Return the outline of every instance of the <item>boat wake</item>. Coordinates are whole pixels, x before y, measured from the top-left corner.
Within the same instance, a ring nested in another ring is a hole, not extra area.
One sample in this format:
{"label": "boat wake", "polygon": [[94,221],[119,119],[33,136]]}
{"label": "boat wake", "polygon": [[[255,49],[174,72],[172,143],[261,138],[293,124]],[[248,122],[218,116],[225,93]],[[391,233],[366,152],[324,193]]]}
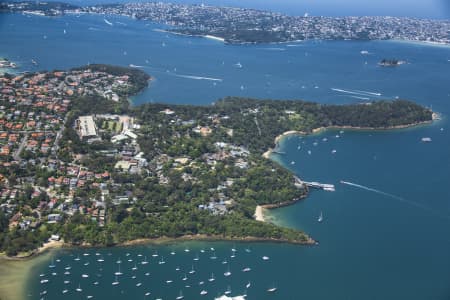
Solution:
{"label": "boat wake", "polygon": [[450,216],[446,215],[442,215],[440,212],[433,209],[429,207],[413,201],[408,200],[396,195],[385,192],[380,190],[365,186],[350,182],[341,180],[340,183],[365,190],[383,195],[397,200],[401,202],[424,210],[432,213],[436,215],[450,219]]}
{"label": "boat wake", "polygon": [[344,184],[362,189],[373,192],[383,195],[399,200],[406,200],[401,197],[388,193],[372,188],[354,183],[346,181],[339,181],[343,184]]}
{"label": "boat wake", "polygon": [[144,66],[139,65],[129,64],[129,67],[134,68],[144,68]]}
{"label": "boat wake", "polygon": [[112,26],[113,26],[113,23],[109,21],[105,18],[104,17],[104,22],[109,25]]}
{"label": "boat wake", "polygon": [[197,80],[204,80],[211,81],[222,82],[223,80],[224,79],[216,78],[206,77],[190,75],[174,74],[172,73],[174,76],[182,78]]}
{"label": "boat wake", "polygon": [[366,97],[354,96],[350,96],[350,97],[361,100],[370,100],[370,98]]}
{"label": "boat wake", "polygon": [[331,90],[342,93],[357,95],[362,96],[378,96],[378,97],[382,95],[382,94],[377,92],[373,92],[358,90],[347,90],[335,88],[331,88]]}
{"label": "boat wake", "polygon": [[272,51],[283,51],[287,50],[285,48],[275,47],[269,47],[265,48],[261,48],[261,50]]}

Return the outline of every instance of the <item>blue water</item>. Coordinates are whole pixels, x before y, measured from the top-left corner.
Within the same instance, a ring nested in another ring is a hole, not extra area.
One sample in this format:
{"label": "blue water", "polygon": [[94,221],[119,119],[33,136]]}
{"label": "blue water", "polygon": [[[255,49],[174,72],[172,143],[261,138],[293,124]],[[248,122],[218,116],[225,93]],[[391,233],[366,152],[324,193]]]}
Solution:
{"label": "blue water", "polygon": [[[215,285],[208,287],[207,299],[211,299],[230,285],[234,295],[242,294],[248,281],[253,283],[247,291],[249,299],[450,299],[450,289],[450,128],[447,117],[450,112],[450,48],[398,42],[310,42],[291,44],[248,46],[228,46],[212,40],[174,36],[152,30],[161,26],[114,16],[105,17],[115,25],[108,26],[101,16],[67,16],[59,18],[46,18],[17,15],[2,15],[0,23],[0,48],[0,54],[20,63],[20,71],[35,70],[30,59],[38,61],[40,69],[63,69],[90,62],[140,65],[155,78],[148,89],[133,99],[136,104],[153,101],[176,103],[208,104],[222,97],[231,95],[286,99],[303,99],[325,103],[355,103],[380,99],[406,98],[431,107],[442,114],[444,119],[431,125],[410,129],[379,132],[329,131],[317,136],[286,138],[281,145],[287,155],[272,157],[306,180],[314,180],[336,184],[336,192],[315,191],[305,200],[295,205],[270,212],[271,218],[277,223],[305,230],[321,243],[317,248],[275,244],[193,243],[168,246],[87,250],[92,254],[85,259],[93,259],[96,250],[105,256],[103,271],[93,260],[87,267],[73,260],[79,253],[84,264],[84,249],[58,253],[54,258],[59,275],[68,263],[72,265],[70,292],[62,296],[64,276],[52,276],[47,262],[36,270],[26,291],[35,298],[44,290],[48,291],[45,299],[79,299],[91,294],[99,299],[145,298],[145,290],[153,292],[148,298],[175,299],[181,289],[186,299],[200,299],[198,281],[206,281],[212,271],[217,277]],[[142,289],[136,287],[130,269],[132,263],[124,262],[128,251],[135,261],[139,252],[150,257],[156,247],[168,263],[159,266],[154,259],[149,265],[150,279],[141,273],[137,278],[143,282]],[[197,251],[200,255],[198,274],[187,289],[174,267],[178,265],[188,270]],[[224,278],[221,260],[230,255],[232,246],[238,249],[230,278]],[[399,58],[410,62],[397,68],[380,68],[376,63],[383,58]],[[124,278],[116,290],[111,287],[118,257],[123,261]],[[356,183],[394,196],[340,184],[340,180]],[[211,262],[209,253],[199,251],[216,247],[218,262]],[[92,284],[97,273],[101,275],[101,290]],[[45,273],[50,280],[48,284],[40,284],[39,273]],[[241,272],[240,268],[248,264],[253,270],[248,273]],[[279,289],[273,295],[265,290],[274,285]],[[432,143],[421,143],[421,137],[432,137]],[[321,210],[324,216],[323,223],[316,222]],[[83,291],[79,294],[73,290],[82,284]],[[262,261],[262,254],[272,258],[267,262]],[[81,278],[82,271],[90,274],[89,278]],[[368,50],[370,55],[361,55],[360,50]],[[173,277],[173,286],[164,282]],[[185,75],[210,78],[200,80]],[[177,255],[170,256],[171,249],[176,249]],[[184,247],[189,247],[191,252],[183,252]],[[244,252],[249,247],[253,252]]]}

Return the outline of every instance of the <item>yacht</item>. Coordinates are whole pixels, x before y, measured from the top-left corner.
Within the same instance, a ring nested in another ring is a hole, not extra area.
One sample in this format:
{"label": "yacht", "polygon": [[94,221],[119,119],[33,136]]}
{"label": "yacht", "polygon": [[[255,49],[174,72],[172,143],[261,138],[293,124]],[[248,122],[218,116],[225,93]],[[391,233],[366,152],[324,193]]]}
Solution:
{"label": "yacht", "polygon": [[184,297],[181,291],[180,290],[179,296],[176,297],[176,300],[180,300],[185,298]]}
{"label": "yacht", "polygon": [[276,287],[272,287],[272,288],[267,289],[267,292],[274,292],[278,289]]}
{"label": "yacht", "polygon": [[251,283],[249,281],[246,285],[247,290],[251,285]]}
{"label": "yacht", "polygon": [[76,289],[77,292],[82,292],[82,290],[80,285],[80,283]]}
{"label": "yacht", "polygon": [[206,290],[202,290],[200,293],[200,295],[206,295],[208,292]]}
{"label": "yacht", "polygon": [[148,264],[148,262],[146,257],[145,255],[144,261],[141,262],[142,265]]}
{"label": "yacht", "polygon": [[228,286],[226,292],[225,290],[224,294],[227,295],[231,294],[231,290],[230,286]]}
{"label": "yacht", "polygon": [[243,272],[247,272],[251,271],[251,268],[249,267],[247,267],[242,270]]}
{"label": "yacht", "polygon": [[224,277],[225,276],[227,277],[231,275],[231,273],[229,269],[228,267],[228,270],[224,273]]}
{"label": "yacht", "polygon": [[322,222],[323,220],[323,216],[322,211],[321,211],[319,216],[317,220],[318,222]]}
{"label": "yacht", "polygon": [[119,283],[118,278],[117,280],[117,276],[116,275],[115,280],[116,281],[112,282],[112,285],[118,285]]}
{"label": "yacht", "polygon": [[113,274],[118,275],[123,275],[123,274],[120,270],[120,263],[119,266],[118,271],[117,271]]}
{"label": "yacht", "polygon": [[269,260],[269,257],[267,256],[263,256],[262,259],[265,260]]}
{"label": "yacht", "polygon": [[211,277],[207,280],[210,282],[216,281],[215,280],[214,275],[215,274],[211,273]]}
{"label": "yacht", "polygon": [[192,268],[189,272],[189,274],[191,274],[195,273],[195,271],[193,266],[192,264]]}

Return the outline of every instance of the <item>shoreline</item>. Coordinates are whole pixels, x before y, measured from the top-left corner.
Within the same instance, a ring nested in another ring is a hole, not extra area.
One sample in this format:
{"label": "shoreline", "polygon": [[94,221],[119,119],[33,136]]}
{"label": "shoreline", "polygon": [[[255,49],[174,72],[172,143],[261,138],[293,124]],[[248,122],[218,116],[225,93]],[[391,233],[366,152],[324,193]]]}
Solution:
{"label": "shoreline", "polygon": [[[0,260],[18,262],[30,261],[47,253],[52,250],[63,249],[61,248],[70,249],[108,248],[125,247],[150,244],[155,245],[166,245],[176,243],[194,241],[208,241],[215,242],[222,241],[226,242],[230,241],[241,242],[254,242],[285,243],[303,245],[313,245],[318,243],[308,236],[308,240],[304,242],[303,241],[258,237],[249,236],[239,237],[229,237],[218,235],[194,234],[196,235],[185,235],[178,237],[166,237],[166,236],[155,238],[140,238],[111,245],[112,246],[83,244],[77,245],[67,243],[61,240],[59,241],[52,241],[47,243],[35,250],[28,253],[17,256],[8,256],[4,254],[0,254]],[[285,202],[279,204],[263,205],[263,209],[279,207],[290,205],[293,201]]]}
{"label": "shoreline", "polygon": [[[442,117],[439,113],[433,112],[432,116],[432,120],[426,121],[410,124],[393,126],[376,128],[372,127],[367,127],[345,126],[331,126],[314,128],[311,132],[300,131],[290,130],[292,131],[287,131],[275,137],[274,142],[276,146],[282,139],[291,135],[308,136],[313,135],[320,134],[328,130],[342,130],[367,131],[384,131],[400,129],[405,129],[419,126],[423,125],[427,125],[442,119]],[[271,154],[276,152],[274,148],[270,148],[261,155],[265,158],[270,159]]]}
{"label": "shoreline", "polygon": [[[390,130],[403,129],[410,128],[430,124],[443,118],[438,112],[432,112],[432,120],[426,121],[410,124],[393,126],[389,127],[380,128],[366,127],[342,126],[332,126],[315,128],[310,132],[290,130],[283,133],[275,137],[274,141],[275,145],[276,145],[286,137],[293,135],[297,135],[304,136],[320,134],[328,130],[341,130],[343,129],[359,131],[383,131]],[[257,205],[255,209],[254,217],[256,221],[266,222],[264,211],[268,209],[274,209],[292,205],[308,197],[309,192],[308,190],[306,195],[297,199],[294,199],[290,201],[282,202],[275,204]],[[271,159],[271,154],[276,153],[274,148],[270,148],[261,155],[267,159]]]}

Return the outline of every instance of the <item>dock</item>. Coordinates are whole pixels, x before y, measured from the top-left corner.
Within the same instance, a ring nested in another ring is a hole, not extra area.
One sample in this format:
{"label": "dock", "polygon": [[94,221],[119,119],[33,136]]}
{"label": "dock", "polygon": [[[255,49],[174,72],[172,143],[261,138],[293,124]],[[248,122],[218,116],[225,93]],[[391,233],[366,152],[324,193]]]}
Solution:
{"label": "dock", "polygon": [[295,177],[295,185],[300,187],[305,185],[312,188],[321,189],[327,191],[334,192],[335,190],[335,186],[332,184],[328,184],[317,182],[311,182],[303,181],[297,177]]}

